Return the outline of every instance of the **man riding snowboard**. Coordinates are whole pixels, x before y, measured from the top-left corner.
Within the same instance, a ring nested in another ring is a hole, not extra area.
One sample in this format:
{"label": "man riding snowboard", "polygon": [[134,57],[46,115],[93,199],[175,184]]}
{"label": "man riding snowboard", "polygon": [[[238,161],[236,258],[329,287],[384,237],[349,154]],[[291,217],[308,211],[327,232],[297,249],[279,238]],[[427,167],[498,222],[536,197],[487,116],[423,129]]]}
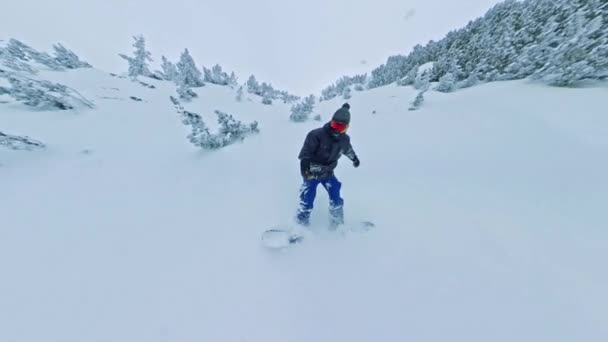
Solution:
{"label": "man riding snowboard", "polygon": [[341,184],[333,173],[339,159],[344,153],[353,163],[354,167],[358,167],[360,162],[350,143],[350,138],[346,133],[350,120],[350,104],[346,103],[335,112],[330,122],[326,123],[323,127],[312,130],[307,135],[299,155],[301,163],[301,174],[304,179],[300,192],[300,203],[297,213],[296,220],[300,225],[308,226],[311,212],[312,211],[318,185],[321,184],[329,194],[331,226],[334,228],[344,223],[343,206],[344,202],[340,195]]}

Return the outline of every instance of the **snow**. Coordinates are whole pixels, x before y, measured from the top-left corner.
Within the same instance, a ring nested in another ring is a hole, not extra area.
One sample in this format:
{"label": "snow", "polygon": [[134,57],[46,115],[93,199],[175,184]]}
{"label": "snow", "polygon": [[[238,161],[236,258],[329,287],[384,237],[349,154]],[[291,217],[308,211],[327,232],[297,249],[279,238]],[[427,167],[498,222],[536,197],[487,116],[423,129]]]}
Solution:
{"label": "snow", "polygon": [[423,64],[419,67],[418,72],[419,77],[421,75],[426,71],[427,72],[431,72],[435,63],[436,62],[430,62]]}
{"label": "snow", "polygon": [[[324,233],[293,250],[277,253],[260,248],[260,235],[265,229],[288,224],[296,209],[300,180],[297,156],[306,133],[323,122],[290,123],[288,104],[262,105],[260,97],[247,94],[251,101],[235,102],[236,90],[212,85],[194,89],[200,97],[183,106],[215,124],[214,109],[228,112],[244,122],[259,121],[261,133],[216,152],[199,151],[187,142],[188,128],[183,125],[168,97],[175,93],[171,83],[145,79],[155,90],[90,68],[62,73],[41,72],[42,76],[73,87],[97,105],[96,109],[67,112],[32,112],[19,105],[0,105],[0,129],[6,133],[28,135],[49,145],[45,151],[17,152],[0,148],[0,273],[0,341],[104,341],[468,341],[605,341],[608,337],[608,274],[605,270],[608,247],[606,203],[608,199],[608,120],[603,106],[607,88],[556,89],[522,81],[491,83],[447,94],[429,91],[419,112],[406,110],[416,91],[410,87],[388,86],[352,94],[350,136],[362,163],[356,170],[344,157],[336,173],[343,184],[347,221],[373,220],[377,225],[372,231],[340,238]],[[315,230],[320,232],[327,223],[327,198],[320,188],[312,219]],[[313,110],[327,120],[344,100],[324,101]]]}

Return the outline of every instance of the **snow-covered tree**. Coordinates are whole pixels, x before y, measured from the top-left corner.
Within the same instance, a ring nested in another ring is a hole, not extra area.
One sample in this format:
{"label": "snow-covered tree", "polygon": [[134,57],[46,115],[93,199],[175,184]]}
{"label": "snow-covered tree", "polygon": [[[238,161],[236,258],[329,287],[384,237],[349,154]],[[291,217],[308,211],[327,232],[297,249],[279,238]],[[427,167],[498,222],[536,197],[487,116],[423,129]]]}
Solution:
{"label": "snow-covered tree", "polygon": [[259,133],[258,122],[256,121],[249,124],[243,124],[241,121],[237,120],[231,115],[221,111],[216,110],[217,119],[220,126],[218,133],[218,135],[222,137],[223,145],[221,146],[226,146],[233,143],[244,140],[248,136],[255,133]]}
{"label": "snow-covered tree", "polygon": [[272,103],[272,93],[269,92],[265,92],[262,99],[262,103],[265,105],[271,105]]}
{"label": "snow-covered tree", "polygon": [[419,109],[424,101],[424,95],[425,91],[420,91],[412,102],[409,108],[410,111],[414,111]]}
{"label": "snow-covered tree", "polygon": [[238,84],[238,79],[235,73],[233,72],[232,71],[228,79],[228,86],[234,89]]}
{"label": "snow-covered tree", "polygon": [[30,138],[26,136],[19,136],[6,134],[0,131],[0,146],[3,146],[9,149],[16,150],[28,150],[41,149],[45,148],[45,144],[39,141]]}
{"label": "snow-covered tree", "polygon": [[354,86],[358,89],[362,90],[365,83],[367,79],[367,74],[359,75],[353,77],[345,76],[341,78],[333,84],[326,88],[322,90],[321,97],[322,100],[329,100],[334,98],[338,96],[343,96],[347,93],[351,93],[351,87]]}
{"label": "snow-covered tree", "polygon": [[457,84],[457,88],[465,88],[472,87],[480,83],[480,80],[477,72],[475,71],[470,74],[468,78],[463,81],[462,81]]}
{"label": "snow-covered tree", "polygon": [[343,99],[347,99],[346,100],[351,98],[352,97],[351,92],[351,88],[349,87],[350,88],[346,88],[343,93]]}
{"label": "snow-covered tree", "polygon": [[435,88],[437,91],[446,93],[454,91],[456,88],[456,78],[453,73],[448,73],[441,77],[438,84]]}
{"label": "snow-covered tree", "polygon": [[128,73],[131,78],[135,78],[139,76],[150,76],[149,63],[153,61],[151,54],[146,48],[145,37],[141,36],[133,36],[134,41],[133,45],[134,49],[133,57],[127,56],[123,54],[119,54],[119,56],[126,60],[129,66],[128,69]]}
{"label": "snow-covered tree", "polygon": [[286,104],[292,103],[299,100],[301,98],[298,96],[292,95],[285,91],[278,91],[278,98],[279,98]]}
{"label": "snow-covered tree", "polygon": [[292,106],[291,109],[290,120],[296,122],[303,122],[308,120],[314,108],[315,100],[315,95],[311,95],[303,99],[303,101]]}
{"label": "snow-covered tree", "polygon": [[259,95],[261,95],[262,94],[260,85],[254,75],[251,75],[247,81],[246,86],[247,84],[247,89],[248,93]]}
{"label": "snow-covered tree", "polygon": [[416,77],[414,84],[414,88],[418,90],[425,91],[429,90],[430,84],[430,72],[429,70],[425,70],[420,74]]}
{"label": "snow-covered tree", "polygon": [[256,95],[263,97],[262,103],[267,104],[271,104],[273,100],[281,99],[285,103],[290,103],[299,100],[299,96],[292,95],[285,91],[278,90],[273,88],[272,84],[265,82],[259,83],[253,74],[251,75],[246,83],[247,91],[248,93]]}
{"label": "snow-covered tree", "polygon": [[208,150],[215,150],[238,142],[242,142],[245,138],[253,134],[259,133],[258,123],[255,121],[249,124],[244,124],[240,121],[236,120],[233,116],[224,112],[217,110],[215,112],[219,126],[218,132],[212,133],[209,128],[205,123],[201,115],[191,112],[185,110],[176,98],[170,97],[182,119],[184,125],[190,126],[191,132],[188,136],[188,140],[197,147]]}
{"label": "snow-covered tree", "polygon": [[33,75],[37,73],[38,71],[26,62],[21,60],[13,55],[7,50],[0,47],[0,66],[4,66],[14,71],[23,72],[28,73]]}
{"label": "snow-covered tree", "polygon": [[330,85],[321,91],[321,101],[327,100],[335,98],[338,94],[337,87],[334,85]]}
{"label": "snow-covered tree", "polygon": [[583,7],[572,13],[565,24],[563,34],[565,38],[554,50],[544,66],[538,72],[536,76],[544,80],[551,85],[562,86],[571,86],[584,79],[593,79],[599,74],[606,71],[606,69],[597,69],[595,63],[594,52],[606,47],[606,38],[602,36],[602,30],[606,31],[606,27],[602,27],[602,17],[597,13],[594,15],[590,13],[588,8]]}
{"label": "snow-covered tree", "polygon": [[164,80],[171,81],[176,81],[178,78],[178,71],[176,65],[170,61],[164,56],[161,57],[162,61],[161,67],[162,69],[162,76]]}
{"label": "snow-covered tree", "polygon": [[183,83],[179,83],[177,86],[176,91],[180,98],[186,101],[190,101],[194,98],[198,97],[197,93],[192,90],[189,86]]}
{"label": "snow-covered tree", "polygon": [[88,68],[93,67],[88,63],[84,61],[80,60],[79,56],[72,51],[63,46],[63,45],[59,43],[52,45],[55,53],[55,59],[58,64],[65,68],[69,69]]}
{"label": "snow-covered tree", "polygon": [[0,95],[7,95],[28,106],[34,107],[40,110],[66,110],[73,109],[77,104],[91,108],[94,106],[92,102],[88,100],[74,90],[64,85],[47,81],[31,79],[15,73],[10,73],[0,70],[0,76],[5,77],[11,87],[4,86],[0,86]]}
{"label": "snow-covered tree", "polygon": [[37,51],[29,46],[15,39],[10,39],[6,47],[6,51],[15,58],[25,62],[34,61],[49,68],[53,70],[63,70],[63,68],[52,56],[45,52],[41,52]]}
{"label": "snow-covered tree", "polygon": [[[228,85],[232,82],[229,75],[223,71],[221,66],[219,64],[215,64],[211,69],[203,68],[204,77],[204,81],[210,83],[220,85]],[[236,77],[234,74],[232,76]]]}
{"label": "snow-covered tree", "polygon": [[260,96],[265,97],[271,100],[275,99],[277,91],[275,91],[275,90],[270,83],[262,82],[260,86],[260,90],[261,94],[259,94]]}
{"label": "snow-covered tree", "polygon": [[187,48],[180,56],[180,60],[177,64],[177,68],[178,72],[177,79],[176,83],[185,87],[200,87],[205,85],[203,80],[201,71],[197,68],[195,63]]}
{"label": "snow-covered tree", "polygon": [[[552,85],[572,86],[583,80],[604,79],[608,77],[608,3],[604,0],[506,0],[494,6],[484,16],[471,21],[465,27],[451,31],[441,40],[415,46],[408,55],[390,56],[385,63],[372,71],[371,76],[366,82],[366,88],[372,88],[387,85],[397,81],[399,85],[408,85],[412,80],[413,70],[430,62],[435,62],[429,81],[436,82],[446,75],[445,83],[452,78],[457,87],[498,80],[522,79],[530,76]],[[342,94],[342,90],[338,85],[340,81],[322,91],[322,101]]]}
{"label": "snow-covered tree", "polygon": [[402,86],[406,86],[413,85],[415,81],[418,74],[419,68],[417,65],[410,70],[404,78],[400,79],[397,83],[397,85]]}

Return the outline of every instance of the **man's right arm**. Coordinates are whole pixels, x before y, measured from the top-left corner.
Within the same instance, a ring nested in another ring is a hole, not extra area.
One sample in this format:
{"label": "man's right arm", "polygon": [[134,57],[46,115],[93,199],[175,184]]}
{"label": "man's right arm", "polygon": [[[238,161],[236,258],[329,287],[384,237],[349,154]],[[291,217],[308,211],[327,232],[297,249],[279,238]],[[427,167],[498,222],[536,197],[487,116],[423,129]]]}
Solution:
{"label": "man's right arm", "polygon": [[305,140],[302,148],[299,155],[301,170],[302,177],[306,177],[309,171],[311,162],[314,154],[317,149],[319,142],[318,138],[312,133],[314,132],[309,132]]}

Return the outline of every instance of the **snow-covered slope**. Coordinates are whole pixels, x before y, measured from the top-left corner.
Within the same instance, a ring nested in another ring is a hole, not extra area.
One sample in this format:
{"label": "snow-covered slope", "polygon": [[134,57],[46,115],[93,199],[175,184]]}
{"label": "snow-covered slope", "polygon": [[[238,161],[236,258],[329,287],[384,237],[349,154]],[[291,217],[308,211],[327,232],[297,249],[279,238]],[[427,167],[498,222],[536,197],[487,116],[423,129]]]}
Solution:
{"label": "snow-covered slope", "polygon": [[[213,109],[225,111],[244,121],[259,120],[261,133],[216,152],[197,151],[186,139],[187,132],[169,99],[175,90],[167,83],[149,80],[156,90],[91,69],[45,75],[72,87],[96,103],[96,110],[73,112],[30,112],[17,105],[0,105],[0,128],[8,133],[28,135],[49,145],[46,150],[28,152],[0,151],[0,341],[92,342],[123,341],[304,341],[604,341],[608,339],[608,274],[604,268],[608,255],[608,158],[608,121],[603,104],[608,93],[606,88],[558,89],[520,82],[492,83],[448,94],[428,92],[423,108],[412,113],[406,109],[416,93],[412,88],[390,86],[353,94],[350,136],[363,164],[356,170],[344,159],[336,172],[342,182],[347,221],[372,220],[378,225],[372,233],[335,238],[325,233],[293,250],[276,254],[259,247],[260,232],[274,225],[288,223],[295,210],[300,182],[297,155],[306,132],[322,123],[291,124],[288,105],[263,106],[257,96],[237,103],[232,89],[210,85],[196,90],[201,97],[185,107],[213,122]],[[313,219],[317,232],[327,222],[327,198],[320,188]],[[314,110],[327,120],[342,100],[323,102]]]}

